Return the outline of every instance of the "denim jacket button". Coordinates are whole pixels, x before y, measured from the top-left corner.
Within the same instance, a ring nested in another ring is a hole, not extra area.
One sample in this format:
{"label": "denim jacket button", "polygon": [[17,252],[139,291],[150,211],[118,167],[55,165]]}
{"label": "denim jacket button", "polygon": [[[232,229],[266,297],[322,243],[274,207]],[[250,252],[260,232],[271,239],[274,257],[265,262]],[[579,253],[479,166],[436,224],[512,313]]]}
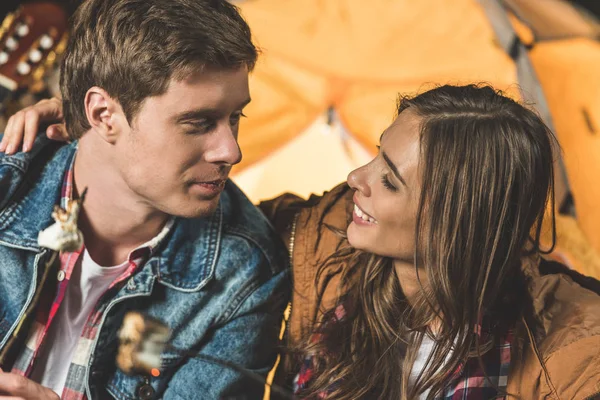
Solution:
{"label": "denim jacket button", "polygon": [[57,279],[60,283],[61,282],[65,279],[66,275],[66,274],[64,270],[59,270],[57,274]]}
{"label": "denim jacket button", "polygon": [[141,400],[148,400],[152,399],[155,393],[154,389],[149,384],[145,383],[145,384],[140,385],[137,392],[138,395]]}

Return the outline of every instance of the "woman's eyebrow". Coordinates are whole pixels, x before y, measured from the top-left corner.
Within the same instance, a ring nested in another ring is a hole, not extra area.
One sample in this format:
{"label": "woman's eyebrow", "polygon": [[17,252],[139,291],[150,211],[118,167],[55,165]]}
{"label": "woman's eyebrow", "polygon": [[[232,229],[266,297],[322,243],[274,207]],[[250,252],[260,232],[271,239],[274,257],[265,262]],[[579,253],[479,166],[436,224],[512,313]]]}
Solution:
{"label": "woman's eyebrow", "polygon": [[383,151],[381,153],[388,166],[392,171],[397,178],[405,185],[403,186],[407,186],[406,182],[401,175],[398,170],[394,163],[390,160],[387,154]]}

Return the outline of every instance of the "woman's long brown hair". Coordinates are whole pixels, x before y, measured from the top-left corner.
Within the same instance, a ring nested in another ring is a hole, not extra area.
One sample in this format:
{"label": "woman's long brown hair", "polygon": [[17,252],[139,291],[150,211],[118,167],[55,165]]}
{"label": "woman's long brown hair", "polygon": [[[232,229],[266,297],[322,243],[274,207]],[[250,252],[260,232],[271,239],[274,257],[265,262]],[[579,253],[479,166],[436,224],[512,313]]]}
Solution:
{"label": "woman's long brown hair", "polygon": [[[321,341],[306,340],[303,351],[314,356],[315,368],[311,385],[300,395],[310,397],[326,392],[334,399],[391,398],[413,399],[428,388],[430,399],[443,391],[454,371],[469,359],[483,355],[515,324],[527,296],[526,279],[521,268],[523,257],[544,252],[540,247],[540,237],[544,215],[549,201],[552,211],[552,230],[554,239],[553,194],[553,135],[534,112],[487,86],[441,86],[411,98],[400,98],[397,113],[410,109],[421,118],[421,147],[422,187],[417,215],[415,257],[421,265],[415,269],[428,277],[428,282],[409,306],[403,294],[390,259],[357,251],[349,268],[343,274],[340,293],[347,311],[346,318],[326,325],[316,320],[315,328],[323,333]],[[409,385],[409,376],[422,341],[433,321],[440,322],[435,334],[435,344],[424,368],[416,380]],[[495,323],[489,327],[490,335],[482,337],[478,333],[483,315]],[[328,263],[321,268],[320,275],[332,266]]]}

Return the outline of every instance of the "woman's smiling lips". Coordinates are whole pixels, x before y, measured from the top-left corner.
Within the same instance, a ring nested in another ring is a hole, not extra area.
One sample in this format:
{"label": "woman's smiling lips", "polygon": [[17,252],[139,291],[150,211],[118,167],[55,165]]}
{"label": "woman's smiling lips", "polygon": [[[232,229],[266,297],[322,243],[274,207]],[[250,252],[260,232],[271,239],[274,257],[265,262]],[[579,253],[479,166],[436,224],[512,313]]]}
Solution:
{"label": "woman's smiling lips", "polygon": [[361,209],[356,200],[354,198],[353,220],[356,224],[360,225],[367,226],[377,225],[377,221],[371,216]]}

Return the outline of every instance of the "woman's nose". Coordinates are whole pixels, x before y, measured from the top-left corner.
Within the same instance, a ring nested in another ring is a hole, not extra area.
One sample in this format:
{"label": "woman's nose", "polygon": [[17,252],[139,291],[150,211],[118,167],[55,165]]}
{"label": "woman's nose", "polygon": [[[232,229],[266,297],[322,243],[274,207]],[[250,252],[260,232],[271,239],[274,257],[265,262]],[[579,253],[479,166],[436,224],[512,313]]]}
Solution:
{"label": "woman's nose", "polygon": [[347,182],[350,187],[355,190],[361,192],[362,195],[366,196],[370,196],[370,187],[367,181],[366,172],[366,165],[353,171],[348,175]]}

